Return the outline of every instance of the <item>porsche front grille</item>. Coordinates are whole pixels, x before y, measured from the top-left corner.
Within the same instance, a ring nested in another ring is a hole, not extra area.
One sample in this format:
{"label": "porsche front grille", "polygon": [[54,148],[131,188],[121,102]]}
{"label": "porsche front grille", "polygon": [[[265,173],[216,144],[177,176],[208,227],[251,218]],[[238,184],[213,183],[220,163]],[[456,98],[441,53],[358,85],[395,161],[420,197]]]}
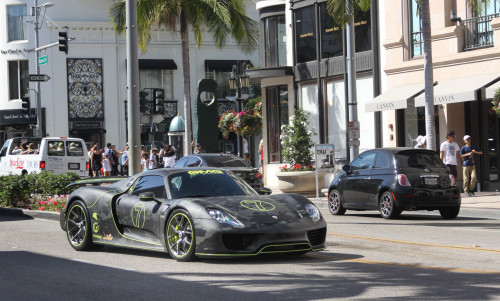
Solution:
{"label": "porsche front grille", "polygon": [[244,250],[252,243],[255,238],[255,235],[251,234],[223,234],[222,237],[223,242],[226,249],[231,250]]}
{"label": "porsche front grille", "polygon": [[323,244],[325,242],[326,234],[326,228],[320,228],[322,229],[312,230],[307,232],[307,234],[309,241],[311,244],[311,245],[315,246]]}

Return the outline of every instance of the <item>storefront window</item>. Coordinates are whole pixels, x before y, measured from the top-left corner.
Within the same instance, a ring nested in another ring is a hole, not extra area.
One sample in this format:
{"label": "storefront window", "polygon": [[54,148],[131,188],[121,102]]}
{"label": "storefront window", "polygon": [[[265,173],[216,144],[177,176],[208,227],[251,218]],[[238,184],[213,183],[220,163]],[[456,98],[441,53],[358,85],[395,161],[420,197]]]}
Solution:
{"label": "storefront window", "polygon": [[500,134],[499,125],[500,127],[500,120],[497,114],[492,110],[488,110],[488,141],[487,150],[483,151],[483,154],[486,155],[486,162],[489,162],[489,165],[485,166],[485,170],[488,167],[489,171],[490,182],[498,182],[499,178],[498,157],[499,142]]}
{"label": "storefront window", "polygon": [[296,37],[295,35],[297,63],[302,63],[310,61],[313,61],[317,59],[316,52],[316,38],[315,15],[315,6],[310,6],[302,8],[295,10]]}
{"label": "storefront window", "polygon": [[281,126],[288,124],[288,93],[287,86],[277,86],[275,87],[270,87],[266,88],[266,95],[268,126],[268,157],[270,163],[278,163],[282,162],[281,151],[281,141],[280,137],[281,133]]}
{"label": "storefront window", "polygon": [[8,38],[8,42],[23,40],[27,40],[27,25],[25,21],[24,23],[24,18],[27,14],[26,9],[26,5],[13,5],[7,6]]}
{"label": "storefront window", "polygon": [[370,12],[369,10],[365,12],[361,11],[358,11],[355,16],[354,24],[355,28],[355,50],[357,53],[360,52],[368,51],[372,49],[371,40],[371,25]]}
{"label": "storefront window", "polygon": [[286,66],[286,32],[285,15],[281,16],[275,16],[264,19],[265,41],[265,67],[271,67]]}
{"label": "storefront window", "polygon": [[334,23],[333,19],[327,12],[326,7],[326,3],[322,3],[320,6],[321,18],[321,33],[322,45],[321,43],[322,57],[323,59],[343,55],[343,33],[342,26]]}
{"label": "storefront window", "polygon": [[8,66],[9,74],[8,72],[9,80],[9,97],[12,101],[14,99],[19,99],[27,94],[28,94],[29,82],[29,71],[28,60],[21,60],[19,61],[9,61]]}

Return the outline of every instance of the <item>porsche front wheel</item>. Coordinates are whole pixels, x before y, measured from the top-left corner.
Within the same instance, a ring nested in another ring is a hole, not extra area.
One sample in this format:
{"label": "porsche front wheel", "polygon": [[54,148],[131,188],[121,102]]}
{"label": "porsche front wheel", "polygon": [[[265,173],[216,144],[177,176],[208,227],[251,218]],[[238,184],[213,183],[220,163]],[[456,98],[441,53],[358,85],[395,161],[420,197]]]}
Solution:
{"label": "porsche front wheel", "polygon": [[84,204],[80,201],[74,201],[70,206],[67,213],[66,230],[68,239],[71,245],[75,250],[82,251],[88,250],[92,249],[94,245],[92,241],[91,234],[90,220],[87,209]]}
{"label": "porsche front wheel", "polygon": [[193,224],[191,217],[187,211],[180,209],[174,211],[167,221],[166,234],[166,242],[168,251],[172,258],[178,261],[188,261],[193,259],[195,255],[195,238]]}

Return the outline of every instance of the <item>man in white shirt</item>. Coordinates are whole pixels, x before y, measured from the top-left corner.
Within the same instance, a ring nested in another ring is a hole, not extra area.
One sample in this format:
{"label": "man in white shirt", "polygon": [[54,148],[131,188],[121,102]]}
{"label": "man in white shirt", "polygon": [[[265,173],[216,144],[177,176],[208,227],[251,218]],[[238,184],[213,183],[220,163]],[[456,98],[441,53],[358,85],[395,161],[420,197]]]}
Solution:
{"label": "man in white shirt", "polygon": [[461,161],[461,158],[459,154],[460,148],[458,144],[454,140],[456,136],[454,131],[449,131],[447,134],[447,140],[442,143],[440,147],[440,157],[443,162],[447,167],[450,173],[457,179],[457,167],[458,161]]}

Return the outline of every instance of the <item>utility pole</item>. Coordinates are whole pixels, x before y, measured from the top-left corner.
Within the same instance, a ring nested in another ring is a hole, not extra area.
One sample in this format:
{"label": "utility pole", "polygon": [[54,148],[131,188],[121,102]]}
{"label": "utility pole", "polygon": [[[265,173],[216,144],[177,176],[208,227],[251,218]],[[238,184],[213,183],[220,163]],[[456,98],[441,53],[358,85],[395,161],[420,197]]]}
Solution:
{"label": "utility pole", "polygon": [[[41,111],[41,88],[40,83],[38,80],[36,83],[36,112],[37,118],[36,137],[42,137],[42,128],[43,130]],[[38,0],[34,0],[35,22],[35,48],[38,49],[39,47],[39,36],[38,32],[39,28],[39,13]],[[40,67],[38,63],[38,59],[40,52],[39,50],[36,50],[36,57],[35,61],[36,67],[36,74],[40,76]]]}
{"label": "utility pole", "polygon": [[[354,17],[351,17],[346,29],[346,39],[347,49],[346,50],[347,60],[348,92],[348,102],[349,122],[358,122],[357,105],[356,77],[355,47],[355,38],[354,33],[355,29],[354,24]],[[359,152],[359,145],[354,144],[350,146],[350,156],[349,160],[351,161],[358,156]],[[352,0],[346,2],[346,5],[353,5]]]}
{"label": "utility pole", "polygon": [[129,176],[133,175],[140,172],[140,153],[141,149],[140,132],[140,114],[139,91],[139,84],[138,49],[137,11],[137,0],[126,0],[126,42],[127,64],[127,103],[128,119],[127,123],[128,129],[129,157]]}

